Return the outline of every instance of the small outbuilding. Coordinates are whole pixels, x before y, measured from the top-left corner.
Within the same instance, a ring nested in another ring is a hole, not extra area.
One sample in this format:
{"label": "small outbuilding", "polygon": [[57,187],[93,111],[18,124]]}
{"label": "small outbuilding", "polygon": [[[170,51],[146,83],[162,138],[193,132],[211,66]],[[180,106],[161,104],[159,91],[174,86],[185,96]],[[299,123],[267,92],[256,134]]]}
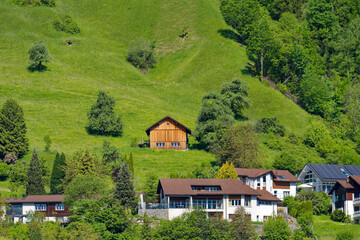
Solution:
{"label": "small outbuilding", "polygon": [[188,150],[188,134],[191,134],[191,130],[185,126],[169,116],[166,116],[145,130],[147,134],[150,138],[150,148],[155,149],[169,149]]}

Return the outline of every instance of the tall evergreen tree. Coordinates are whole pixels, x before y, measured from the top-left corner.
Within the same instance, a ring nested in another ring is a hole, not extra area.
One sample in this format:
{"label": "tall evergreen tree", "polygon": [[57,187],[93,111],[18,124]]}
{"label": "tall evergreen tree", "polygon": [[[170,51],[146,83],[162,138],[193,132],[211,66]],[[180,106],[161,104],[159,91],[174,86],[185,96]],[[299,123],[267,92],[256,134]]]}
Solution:
{"label": "tall evergreen tree", "polygon": [[114,196],[119,202],[119,203],[127,209],[130,209],[133,213],[136,211],[137,201],[135,197],[135,192],[131,173],[129,169],[128,165],[126,161],[125,160],[119,170],[118,176],[115,185],[115,189]]}
{"label": "tall evergreen tree", "polygon": [[27,152],[29,144],[26,135],[27,130],[25,122],[24,115],[22,108],[18,105],[16,101],[12,99],[8,99],[4,104],[1,110],[0,115],[0,157],[3,158],[7,154],[11,153],[15,153],[19,158]]}
{"label": "tall evergreen tree", "polygon": [[50,183],[50,193],[53,194],[58,194],[63,193],[63,189],[60,188],[62,181],[60,180],[64,179],[65,175],[65,166],[66,164],[65,159],[65,155],[63,152],[61,155],[58,153],[57,152],[53,166]]}
{"label": "tall evergreen tree", "polygon": [[42,171],[40,162],[38,158],[38,156],[35,149],[34,149],[27,173],[27,178],[26,193],[28,195],[41,195],[46,193],[42,179]]}
{"label": "tall evergreen tree", "polygon": [[88,113],[88,118],[87,131],[91,134],[93,134],[119,136],[122,134],[123,127],[123,123],[120,115],[116,116],[114,112],[115,103],[114,99],[102,91],[100,91],[96,102],[91,108],[91,109]]}
{"label": "tall evergreen tree", "polygon": [[129,168],[129,169],[134,176],[134,166],[133,153],[131,152],[128,160],[127,160]]}

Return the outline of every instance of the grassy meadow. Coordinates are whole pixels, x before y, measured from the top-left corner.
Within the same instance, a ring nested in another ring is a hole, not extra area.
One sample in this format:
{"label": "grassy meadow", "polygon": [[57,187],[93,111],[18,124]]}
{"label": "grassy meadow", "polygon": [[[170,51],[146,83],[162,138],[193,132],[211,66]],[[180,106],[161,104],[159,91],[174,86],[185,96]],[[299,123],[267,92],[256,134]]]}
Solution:
{"label": "grassy meadow", "polygon": [[335,240],[336,238],[336,234],[341,231],[349,231],[355,234],[355,239],[360,239],[360,229],[358,225],[348,224],[344,223],[340,223],[332,221],[329,216],[321,215],[323,216],[314,216],[314,234],[316,234],[320,240]]}
{"label": "grassy meadow", "polygon": [[[0,105],[8,98],[14,98],[24,109],[31,149],[42,151],[45,145],[43,141],[44,136],[49,135],[53,142],[51,150],[64,152],[68,155],[82,149],[89,149],[99,153],[103,140],[107,140],[119,148],[122,154],[134,153],[135,169],[140,187],[147,172],[154,172],[160,177],[168,177],[171,172],[185,173],[204,162],[210,164],[216,157],[202,150],[178,151],[164,151],[131,148],[130,143],[135,140],[147,139],[145,129],[166,115],[171,116],[190,128],[194,128],[202,95],[210,91],[219,91],[222,84],[238,77],[248,82],[250,86],[250,98],[253,105],[245,112],[251,124],[261,117],[276,116],[288,131],[301,135],[306,128],[308,115],[305,111],[277,91],[266,86],[246,71],[248,60],[244,46],[240,45],[224,34],[231,31],[225,23],[220,13],[218,1],[209,0],[185,1],[167,0],[98,1],[94,0],[57,0],[55,8],[43,7],[20,7],[12,4],[11,0],[0,1]],[[87,119],[87,112],[96,100],[99,89],[108,92],[116,101],[116,112],[122,114],[125,125],[123,137],[113,137],[91,136],[85,130]],[[159,63],[147,74],[143,74],[126,61],[126,54],[130,42],[139,37],[144,37],[156,41],[156,49]],[[27,70],[28,62],[28,50],[33,43],[39,40],[44,41],[51,56],[51,62],[45,64],[47,68],[44,72],[31,72]],[[62,17],[66,14],[71,15],[81,29],[80,35],[73,35],[56,31],[52,26],[52,21],[58,16]],[[270,162],[276,154],[263,147],[265,161]],[[178,36],[186,25],[188,29],[188,38],[184,39]],[[46,156],[50,167],[54,157]],[[68,46],[64,43],[70,39],[75,45]],[[0,184],[0,190],[7,187]]]}

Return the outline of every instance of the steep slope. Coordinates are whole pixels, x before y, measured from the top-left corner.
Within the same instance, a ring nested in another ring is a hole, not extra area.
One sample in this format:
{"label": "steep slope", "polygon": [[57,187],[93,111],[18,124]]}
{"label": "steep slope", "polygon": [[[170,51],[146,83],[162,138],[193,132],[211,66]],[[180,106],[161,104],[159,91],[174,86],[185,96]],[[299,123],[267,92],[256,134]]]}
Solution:
{"label": "steep slope", "polygon": [[[223,37],[218,31],[228,29],[222,18],[217,1],[209,0],[147,0],[118,1],[110,0],[101,1],[91,0],[57,0],[56,8],[38,7],[20,7],[12,4],[10,0],[0,1],[0,104],[10,97],[17,100],[24,107],[31,147],[43,148],[43,136],[50,135],[53,141],[53,148],[70,153],[79,149],[100,147],[105,137],[89,136],[84,129],[87,119],[86,113],[95,100],[99,90],[105,90],[116,99],[116,111],[123,114],[125,125],[124,136],[117,138],[107,138],[126,153],[134,151],[138,162],[135,167],[141,173],[160,168],[160,159],[169,158],[169,168],[159,172],[163,176],[167,176],[169,170],[182,172],[201,162],[208,162],[214,159],[212,155],[199,151],[182,152],[142,150],[130,149],[130,142],[134,139],[146,138],[145,129],[165,115],[170,115],[190,128],[194,128],[201,97],[206,92],[219,90],[222,84],[236,77],[246,80],[250,85],[250,97],[253,103],[246,113],[252,123],[262,116],[276,116],[289,131],[302,134],[307,123],[307,113],[277,91],[265,86],[244,71],[248,61],[244,48],[232,40]],[[156,40],[159,62],[155,68],[145,75],[126,62],[126,54],[129,43],[138,36]],[[43,72],[28,72],[28,48],[37,40],[43,40],[47,45],[52,61],[46,64],[47,70]],[[81,31],[80,35],[72,35],[55,31],[51,24],[57,15],[62,16],[68,14],[73,17],[80,27]],[[190,33],[188,39],[183,39],[178,36],[186,25]],[[70,47],[64,43],[70,39],[76,44]],[[181,158],[188,161],[178,163]]]}

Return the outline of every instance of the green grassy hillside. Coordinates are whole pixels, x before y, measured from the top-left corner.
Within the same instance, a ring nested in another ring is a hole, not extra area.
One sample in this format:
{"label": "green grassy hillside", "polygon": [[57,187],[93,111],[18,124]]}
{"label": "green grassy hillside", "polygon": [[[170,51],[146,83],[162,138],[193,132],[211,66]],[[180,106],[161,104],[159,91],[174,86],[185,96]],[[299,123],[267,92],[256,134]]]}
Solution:
{"label": "green grassy hillside", "polygon": [[[102,140],[107,139],[120,148],[122,153],[135,152],[135,167],[140,177],[149,171],[157,171],[160,177],[168,176],[170,172],[184,172],[201,163],[213,161],[214,157],[206,152],[194,150],[188,152],[176,151],[156,151],[148,149],[139,150],[130,148],[130,144],[133,139],[146,139],[145,129],[153,123],[166,115],[170,115],[190,128],[194,128],[201,97],[206,92],[218,90],[223,83],[238,77],[249,82],[252,105],[245,113],[253,123],[258,117],[275,116],[286,126],[287,130],[301,135],[307,123],[307,113],[280,93],[260,83],[258,79],[246,74],[245,68],[248,61],[244,47],[230,39],[224,38],[218,31],[228,29],[220,13],[218,1],[210,0],[149,0],[145,1],[137,0],[128,1],[122,0],[56,0],[57,6],[53,8],[43,7],[20,7],[12,4],[10,0],[0,1],[0,104],[10,97],[17,100],[25,112],[31,148],[44,149],[43,137],[49,134],[53,142],[53,148],[69,154],[79,149],[92,148],[98,149],[102,144]],[[96,99],[99,90],[105,90],[116,99],[116,111],[124,116],[125,127],[124,134],[121,138],[89,136],[85,130],[88,110]],[[126,55],[129,42],[138,37],[143,37],[156,40],[159,63],[147,74],[143,74],[126,61]],[[39,40],[44,41],[52,58],[51,62],[46,64],[47,70],[43,72],[31,72],[27,71],[28,59],[28,50],[33,43]],[[61,33],[53,29],[51,23],[57,16],[71,15],[81,28],[81,33],[77,35]],[[189,37],[184,40],[178,36],[186,25],[189,29]],[[68,46],[64,43],[70,39],[76,44]]]}

